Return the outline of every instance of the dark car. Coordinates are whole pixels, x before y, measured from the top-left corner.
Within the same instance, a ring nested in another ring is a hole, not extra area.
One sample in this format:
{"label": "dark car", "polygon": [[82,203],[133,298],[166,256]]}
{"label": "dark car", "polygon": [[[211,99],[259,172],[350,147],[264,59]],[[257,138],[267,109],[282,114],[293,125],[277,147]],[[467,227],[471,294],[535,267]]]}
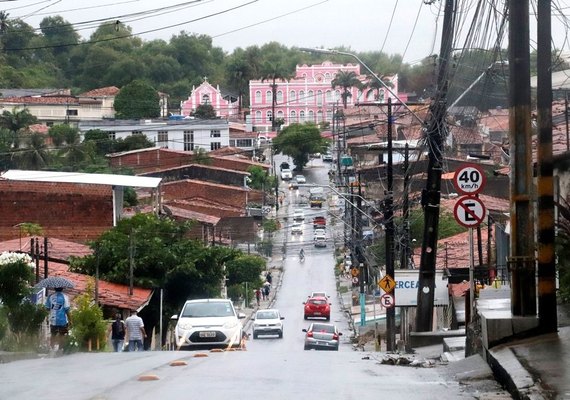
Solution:
{"label": "dark car", "polygon": [[310,297],[304,304],[304,319],[313,318],[325,318],[326,321],[330,320],[330,304],[327,298],[323,297]]}
{"label": "dark car", "polygon": [[316,349],[331,350],[339,351],[339,339],[342,334],[334,324],[324,323],[319,323],[315,322],[310,325],[309,328],[301,330],[305,333],[304,350]]}
{"label": "dark car", "polygon": [[285,162],[282,162],[280,165],[280,170],[286,169],[290,169],[290,167],[289,163]]}

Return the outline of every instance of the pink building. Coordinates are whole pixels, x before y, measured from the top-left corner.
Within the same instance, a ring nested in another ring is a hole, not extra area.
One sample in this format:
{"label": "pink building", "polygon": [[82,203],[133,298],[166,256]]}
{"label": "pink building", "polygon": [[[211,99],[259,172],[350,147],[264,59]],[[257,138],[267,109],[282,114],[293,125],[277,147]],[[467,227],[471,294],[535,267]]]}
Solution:
{"label": "pink building", "polygon": [[[331,82],[339,71],[354,71],[363,83],[367,81],[367,76],[360,73],[360,64],[336,64],[326,61],[319,65],[296,65],[296,77],[287,82],[278,82],[276,96],[275,117],[284,119],[286,126],[293,123],[313,122],[318,123],[323,121],[332,122],[333,108],[342,106],[341,94],[342,88],[338,87],[333,90]],[[251,80],[249,84],[250,106],[250,115],[252,128],[256,131],[270,131],[272,124],[272,99],[271,80]],[[386,101],[389,95],[395,101],[394,97],[387,92],[381,91],[377,94],[370,92],[366,89],[362,91],[356,88],[351,88],[352,96],[348,98],[348,108],[359,102]],[[398,93],[398,79],[396,75],[389,78],[393,86],[391,89],[394,93]]]}
{"label": "pink building", "polygon": [[197,89],[193,86],[192,91],[187,100],[181,102],[181,114],[188,117],[200,104],[208,104],[212,105],[218,117],[230,120],[237,120],[239,116],[238,97],[234,95],[222,93],[218,84],[215,89],[208,81],[206,77],[204,77],[204,81]]}

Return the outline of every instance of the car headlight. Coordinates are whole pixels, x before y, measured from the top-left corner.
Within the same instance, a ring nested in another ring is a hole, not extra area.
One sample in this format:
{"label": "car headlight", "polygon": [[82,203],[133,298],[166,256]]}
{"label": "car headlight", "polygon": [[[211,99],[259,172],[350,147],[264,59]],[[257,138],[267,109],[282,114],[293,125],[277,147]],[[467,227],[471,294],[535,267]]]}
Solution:
{"label": "car headlight", "polygon": [[188,322],[181,322],[183,323],[179,323],[178,326],[180,329],[189,330],[193,329],[192,328],[192,324]]}
{"label": "car headlight", "polygon": [[226,329],[230,329],[234,328],[238,325],[238,321],[234,320],[226,322],[223,326]]}

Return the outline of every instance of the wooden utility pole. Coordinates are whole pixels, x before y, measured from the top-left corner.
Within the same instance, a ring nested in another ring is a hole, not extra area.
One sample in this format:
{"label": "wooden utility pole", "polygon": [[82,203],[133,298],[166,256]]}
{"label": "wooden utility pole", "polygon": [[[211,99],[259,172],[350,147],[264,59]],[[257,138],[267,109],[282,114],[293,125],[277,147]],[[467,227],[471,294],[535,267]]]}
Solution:
{"label": "wooden utility pole", "polygon": [[444,19],[442,28],[441,49],[439,57],[439,67],[435,97],[430,107],[430,117],[427,127],[427,140],[429,149],[427,179],[426,188],[422,195],[422,206],[424,210],[424,226],[420,265],[416,321],[416,331],[421,332],[431,331],[433,323],[433,312],[435,281],[435,273],[439,220],[441,188],[441,179],[443,164],[444,139],[447,133],[445,120],[447,107],[446,102],[448,85],[447,80],[447,68],[451,52],[452,39],[454,35],[454,14],[456,7],[456,0],[446,0],[444,12]]}
{"label": "wooden utility pole", "polygon": [[510,200],[511,229],[510,240],[511,302],[511,309],[513,316],[536,316],[535,252],[534,215],[532,196],[532,176],[531,135],[530,72],[529,33],[529,0],[509,0],[509,118],[511,168],[510,187]]}
{"label": "wooden utility pole", "polygon": [[[391,98],[388,98],[388,105],[387,116],[388,120],[387,133],[387,164],[386,168],[387,174],[387,191],[385,194],[384,206],[386,266],[386,275],[394,280],[394,223],[393,200],[393,164],[392,131],[392,107]],[[389,307],[386,311],[387,351],[395,351],[395,307]],[[396,296],[395,290],[391,293]]]}
{"label": "wooden utility pole", "polygon": [[555,241],[553,171],[552,115],[551,35],[551,0],[538,0],[537,5],[538,20],[537,51],[537,97],[538,149],[537,153],[538,173],[538,284],[538,308],[540,329],[548,333],[557,331],[556,276],[554,239]]}

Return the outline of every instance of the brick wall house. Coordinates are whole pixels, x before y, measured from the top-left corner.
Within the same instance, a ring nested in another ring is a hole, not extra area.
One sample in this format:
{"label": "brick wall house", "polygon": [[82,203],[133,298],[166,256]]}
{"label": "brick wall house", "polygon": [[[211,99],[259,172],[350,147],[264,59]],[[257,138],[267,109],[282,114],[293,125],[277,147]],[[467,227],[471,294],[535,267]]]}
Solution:
{"label": "brick wall house", "polygon": [[95,238],[113,226],[113,214],[112,191],[110,186],[101,185],[19,181],[0,179],[0,216],[0,240],[19,238],[21,233],[17,225],[21,223],[35,223],[41,226],[45,236],[83,242]]}

